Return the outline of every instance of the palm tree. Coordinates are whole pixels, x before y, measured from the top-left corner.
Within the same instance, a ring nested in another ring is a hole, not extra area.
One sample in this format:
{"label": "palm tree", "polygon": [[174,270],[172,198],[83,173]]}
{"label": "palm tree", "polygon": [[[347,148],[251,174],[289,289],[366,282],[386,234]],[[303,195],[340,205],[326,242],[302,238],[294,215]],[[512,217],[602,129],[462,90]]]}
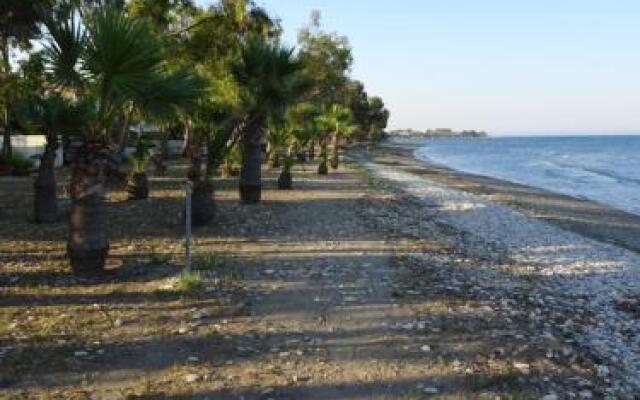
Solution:
{"label": "palm tree", "polygon": [[280,167],[283,147],[285,148],[290,138],[290,133],[285,123],[270,123],[269,132],[267,136],[269,166],[274,169]]}
{"label": "palm tree", "polygon": [[289,190],[293,188],[293,180],[291,172],[292,166],[293,168],[294,158],[288,154],[284,156],[283,167],[278,179],[278,189],[283,190]]}
{"label": "palm tree", "polygon": [[[344,136],[352,134],[356,129],[350,109],[344,106],[337,104],[335,104],[330,107],[328,111],[321,119],[332,135],[331,156],[330,164],[333,169],[338,169],[339,165],[339,154],[341,138]],[[326,154],[326,137],[323,142],[325,147],[323,150]]]}
{"label": "palm tree", "polygon": [[37,177],[34,183],[34,218],[37,223],[50,223],[56,221],[58,216],[57,191],[57,185],[55,175],[55,167],[56,153],[59,145],[58,138],[64,135],[69,135],[71,131],[78,128],[78,121],[83,121],[82,106],[57,94],[53,94],[42,98],[35,94],[14,103],[14,112],[23,131],[30,133],[41,133],[45,135],[46,141],[44,152],[41,154]]}
{"label": "palm tree", "polygon": [[116,151],[108,142],[108,132],[113,128],[114,122],[128,104],[150,92],[150,86],[158,83],[164,74],[161,44],[145,24],[132,18],[112,7],[105,7],[79,16],[74,12],[62,17],[56,16],[48,17],[45,22],[49,33],[44,52],[46,61],[54,83],[64,91],[73,93],[78,99],[90,101],[93,106],[92,112],[88,119],[88,125],[80,137],[80,141],[74,145],[72,157],[70,235],[67,247],[72,269],[80,273],[101,271],[104,267],[109,248],[104,197],[106,172],[114,165],[113,155]]}
{"label": "palm tree", "polygon": [[291,128],[292,134],[293,149],[296,157],[299,162],[306,162],[307,154],[311,157],[311,152],[308,152],[309,147],[313,148],[313,142],[318,132],[317,128],[316,119],[320,114],[320,109],[317,104],[308,102],[301,102],[289,108],[287,115],[287,121]]}
{"label": "palm tree", "polygon": [[324,137],[320,138],[320,145],[321,149],[320,156],[320,162],[318,166],[318,175],[327,175],[328,173],[328,152],[326,143],[326,139],[327,138]]}
{"label": "palm tree", "polygon": [[[162,125],[165,121],[169,121],[177,118],[181,112],[193,109],[196,105],[196,101],[202,92],[204,81],[197,76],[183,68],[164,75],[151,76],[146,88],[131,102],[131,108],[147,122],[157,122]],[[136,153],[132,161],[133,170],[129,181],[128,188],[132,199],[147,199],[149,192],[149,181],[146,166],[151,159],[149,150],[151,146],[142,134],[138,139],[138,143],[136,147]]]}
{"label": "palm tree", "polygon": [[[238,128],[239,120],[233,116],[232,110],[226,105],[217,103],[209,99],[202,99],[192,114],[190,126],[194,148],[190,150],[191,162],[189,178],[193,185],[192,208],[192,221],[195,226],[205,225],[213,219],[215,211],[214,188],[212,180],[214,173],[221,164],[230,150],[234,146]],[[206,159],[206,166],[204,176],[202,172],[202,148],[205,144],[207,150]]]}
{"label": "palm tree", "polygon": [[241,94],[246,115],[242,139],[243,157],[239,188],[241,200],[246,204],[256,203],[260,201],[262,184],[261,179],[262,141],[269,117],[274,115],[276,119],[281,119],[285,112],[287,106],[300,96],[307,85],[301,74],[303,67],[302,63],[293,55],[293,49],[279,46],[260,36],[251,36],[242,50],[241,61],[234,69],[234,74],[241,89]]}
{"label": "palm tree", "polygon": [[146,135],[141,133],[138,137],[134,154],[129,158],[129,162],[131,169],[127,186],[127,190],[130,200],[143,200],[149,198],[149,181],[147,173],[147,166],[150,159],[150,151],[151,145]]}

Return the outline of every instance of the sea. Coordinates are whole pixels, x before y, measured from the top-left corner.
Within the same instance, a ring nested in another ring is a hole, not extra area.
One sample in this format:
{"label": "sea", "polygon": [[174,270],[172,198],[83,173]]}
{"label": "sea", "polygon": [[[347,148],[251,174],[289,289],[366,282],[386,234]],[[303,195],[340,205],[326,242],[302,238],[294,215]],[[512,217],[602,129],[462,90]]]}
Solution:
{"label": "sea", "polygon": [[498,178],[555,192],[592,200],[640,215],[640,135],[636,136],[588,135],[590,136],[520,136],[473,138],[448,138],[426,139],[415,152],[418,158],[466,172]]}

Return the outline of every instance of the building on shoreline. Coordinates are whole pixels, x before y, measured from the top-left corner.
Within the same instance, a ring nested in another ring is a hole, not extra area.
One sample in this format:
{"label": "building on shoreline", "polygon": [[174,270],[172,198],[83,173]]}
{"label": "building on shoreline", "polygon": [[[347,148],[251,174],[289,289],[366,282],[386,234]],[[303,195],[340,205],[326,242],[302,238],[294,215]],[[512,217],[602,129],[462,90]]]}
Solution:
{"label": "building on shoreline", "polygon": [[389,134],[391,136],[403,136],[426,137],[486,137],[489,135],[484,131],[468,130],[456,131],[452,129],[448,128],[439,128],[435,129],[429,129],[425,131],[416,130],[412,129],[405,129],[390,131]]}

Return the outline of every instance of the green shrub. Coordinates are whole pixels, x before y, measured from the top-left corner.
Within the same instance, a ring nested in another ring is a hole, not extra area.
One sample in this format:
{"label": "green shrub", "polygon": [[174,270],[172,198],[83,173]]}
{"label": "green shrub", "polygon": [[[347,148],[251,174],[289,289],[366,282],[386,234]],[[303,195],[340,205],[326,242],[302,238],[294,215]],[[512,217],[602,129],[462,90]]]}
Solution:
{"label": "green shrub", "polygon": [[28,173],[31,168],[35,165],[35,162],[30,158],[21,153],[14,151],[10,157],[4,158],[0,158],[0,165],[4,165],[10,167],[14,175],[24,175]]}
{"label": "green shrub", "polygon": [[29,158],[22,154],[18,152],[14,151],[9,158],[0,158],[0,164],[8,165],[16,169],[27,170],[33,167],[35,163],[33,159]]}
{"label": "green shrub", "polygon": [[130,175],[140,174],[146,172],[147,166],[150,160],[149,156],[146,155],[141,157],[133,156],[129,156],[125,158],[125,162],[129,167]]}

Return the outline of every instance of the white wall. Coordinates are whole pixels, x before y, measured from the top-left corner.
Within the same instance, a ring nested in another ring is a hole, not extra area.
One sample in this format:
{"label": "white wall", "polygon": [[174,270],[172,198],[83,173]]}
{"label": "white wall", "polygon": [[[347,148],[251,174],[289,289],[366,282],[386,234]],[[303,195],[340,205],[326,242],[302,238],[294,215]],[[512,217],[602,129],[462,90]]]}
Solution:
{"label": "white wall", "polygon": [[[11,135],[11,141],[12,147],[14,152],[18,152],[33,159],[36,165],[39,165],[39,158],[31,156],[37,156],[43,153],[46,145],[46,136],[42,135]],[[62,148],[61,145],[58,149],[56,157],[56,167],[62,166],[63,162],[63,155]],[[0,148],[2,147],[3,139],[0,135]]]}
{"label": "white wall", "polygon": [[[28,157],[37,156],[43,153],[46,145],[46,137],[43,135],[12,135],[11,138],[12,147],[14,152],[18,152]],[[177,156],[181,155],[183,142],[182,140],[169,140],[168,144],[170,156]],[[62,166],[63,162],[63,153],[62,146],[58,147],[56,159],[56,167]],[[131,154],[135,151],[134,147],[126,148],[126,154]],[[39,165],[39,157],[33,157],[36,166]],[[3,139],[0,134],[0,148],[2,147]],[[158,146],[162,145],[160,141],[153,142]]]}
{"label": "white wall", "polygon": [[182,153],[183,140],[169,140],[168,143],[169,152],[169,156],[180,156]]}

